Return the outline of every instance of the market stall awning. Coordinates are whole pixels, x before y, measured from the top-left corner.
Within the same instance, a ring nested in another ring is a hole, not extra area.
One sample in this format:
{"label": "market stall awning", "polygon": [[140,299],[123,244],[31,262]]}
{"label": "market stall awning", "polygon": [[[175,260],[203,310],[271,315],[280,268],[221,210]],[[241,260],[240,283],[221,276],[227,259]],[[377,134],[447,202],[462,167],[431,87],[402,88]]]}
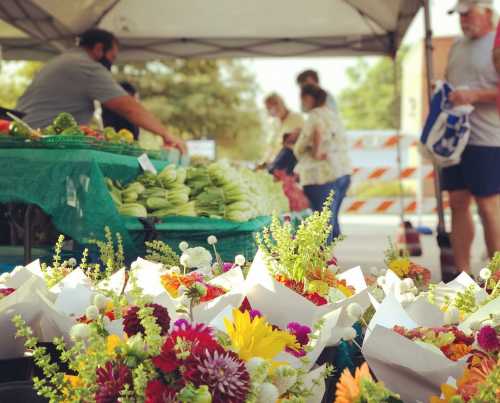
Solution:
{"label": "market stall awning", "polygon": [[41,59],[48,58],[74,44],[75,35],[94,25],[114,32],[121,39],[121,60],[143,60],[163,58],[254,57],[316,56],[347,56],[367,54],[391,54],[399,45],[412,20],[421,6],[421,0],[319,0],[301,1],[279,0],[218,0],[214,1],[200,0],[87,0],[75,1],[53,0],[1,0],[0,8],[0,41],[5,59]]}

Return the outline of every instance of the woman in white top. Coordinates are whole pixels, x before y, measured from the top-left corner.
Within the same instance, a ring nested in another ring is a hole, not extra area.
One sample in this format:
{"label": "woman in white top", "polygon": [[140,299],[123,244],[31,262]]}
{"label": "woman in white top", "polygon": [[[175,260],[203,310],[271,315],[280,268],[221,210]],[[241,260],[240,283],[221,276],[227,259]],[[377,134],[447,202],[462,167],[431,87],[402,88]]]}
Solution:
{"label": "woman in white top", "polygon": [[307,85],[301,89],[301,99],[303,110],[309,114],[294,148],[294,152],[298,160],[295,172],[299,175],[300,181],[314,211],[320,211],[329,194],[334,190],[335,196],[331,207],[332,215],[332,232],[330,241],[340,236],[340,230],[338,218],[340,207],[350,185],[351,165],[348,153],[348,145],[344,128],[337,114],[332,112],[326,104],[327,93],[319,87]]}

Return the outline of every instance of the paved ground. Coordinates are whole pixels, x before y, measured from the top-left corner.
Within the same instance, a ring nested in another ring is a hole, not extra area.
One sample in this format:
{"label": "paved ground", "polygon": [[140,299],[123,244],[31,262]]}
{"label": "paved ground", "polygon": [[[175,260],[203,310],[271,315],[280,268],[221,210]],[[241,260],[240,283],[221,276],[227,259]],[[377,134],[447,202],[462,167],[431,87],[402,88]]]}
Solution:
{"label": "paved ground", "polygon": [[[338,245],[336,255],[342,268],[348,268],[359,265],[364,269],[368,269],[373,266],[382,267],[384,259],[384,252],[388,244],[388,236],[394,239],[399,221],[398,216],[380,215],[343,215],[341,219],[342,230],[347,239]],[[415,259],[416,262],[430,269],[432,273],[434,281],[440,281],[439,252],[435,234],[421,237],[423,256]],[[486,265],[481,259],[485,252],[481,226],[476,216],[476,237],[473,248],[473,271],[476,272]],[[436,226],[436,218],[432,216],[424,216],[421,223],[430,227],[434,230]],[[409,217],[414,225],[418,225],[417,217]]]}

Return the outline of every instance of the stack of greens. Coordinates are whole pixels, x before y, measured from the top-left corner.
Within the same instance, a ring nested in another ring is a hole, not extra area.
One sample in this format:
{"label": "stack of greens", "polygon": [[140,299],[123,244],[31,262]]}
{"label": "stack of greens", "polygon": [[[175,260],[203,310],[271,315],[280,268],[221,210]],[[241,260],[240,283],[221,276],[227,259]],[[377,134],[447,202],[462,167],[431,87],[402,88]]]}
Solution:
{"label": "stack of greens", "polygon": [[197,216],[223,219],[242,222],[261,216],[266,216],[287,211],[288,207],[288,201],[283,192],[279,182],[274,182],[273,177],[263,172],[256,173],[246,169],[236,169],[226,162],[217,162],[205,166],[184,168],[171,165],[158,174],[144,173],[137,177],[135,181],[125,187],[108,179],[108,185],[111,195],[121,214],[139,217],[154,216],[158,217],[173,216]]}
{"label": "stack of greens", "polygon": [[186,169],[170,165],[157,174],[146,172],[141,175],[133,182],[124,187],[116,183],[109,179],[107,181],[110,192],[120,214],[138,217],[142,217],[153,216],[157,217],[172,216],[197,216],[194,208],[195,203],[189,200],[190,189],[185,185],[186,175]]}

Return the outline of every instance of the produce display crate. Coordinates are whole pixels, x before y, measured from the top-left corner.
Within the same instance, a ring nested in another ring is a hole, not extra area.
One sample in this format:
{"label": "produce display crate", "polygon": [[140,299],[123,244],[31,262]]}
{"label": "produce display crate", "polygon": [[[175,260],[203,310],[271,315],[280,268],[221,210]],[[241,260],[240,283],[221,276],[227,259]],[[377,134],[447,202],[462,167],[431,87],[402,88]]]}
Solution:
{"label": "produce display crate", "polygon": [[5,135],[0,134],[0,148],[23,148],[27,146],[28,141],[24,139],[16,137]]}
{"label": "produce display crate", "polygon": [[97,149],[101,151],[109,152],[117,154],[124,154],[125,150],[127,146],[124,144],[116,143],[112,143],[105,141],[101,141],[97,143]]}
{"label": "produce display crate", "polygon": [[48,136],[44,137],[39,141],[40,145],[41,145],[47,148],[60,148],[67,149],[65,148],[78,149],[90,149],[94,148],[95,144],[95,139],[91,137],[86,136],[58,135]]}
{"label": "produce display crate", "polygon": [[133,156],[137,156],[137,157],[145,153],[145,150],[139,147],[132,145],[125,145],[123,149],[123,154]]}
{"label": "produce display crate", "polygon": [[[245,222],[238,222],[200,217],[165,217],[161,223],[155,225],[156,233],[155,239],[163,241],[180,254],[178,246],[181,241],[187,241],[191,247],[200,246],[210,248],[207,242],[208,236],[214,235],[218,238],[217,250],[223,260],[229,262],[234,261],[234,257],[239,254],[244,255],[247,260],[253,260],[257,250],[255,236],[271,223],[271,217],[261,217]],[[125,221],[126,226],[137,246],[143,247],[144,239],[144,228],[141,222],[136,218],[128,217]]]}

